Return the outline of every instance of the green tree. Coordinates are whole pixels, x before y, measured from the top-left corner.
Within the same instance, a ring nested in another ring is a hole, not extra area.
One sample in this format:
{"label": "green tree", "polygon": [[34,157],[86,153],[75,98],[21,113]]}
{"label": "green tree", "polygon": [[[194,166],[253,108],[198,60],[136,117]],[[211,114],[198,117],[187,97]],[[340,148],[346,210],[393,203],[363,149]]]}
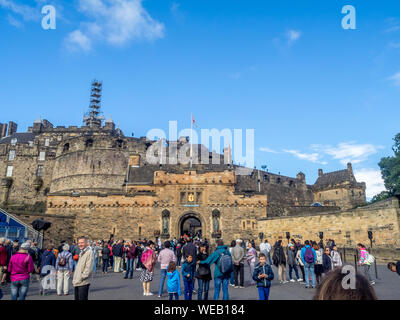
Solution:
{"label": "green tree", "polygon": [[397,194],[400,194],[400,133],[398,133],[393,140],[395,141],[394,145],[393,145],[392,149],[394,153],[394,156],[382,158],[378,164],[380,167],[385,186],[390,197]]}
{"label": "green tree", "polygon": [[382,192],[374,196],[368,203],[369,204],[370,204],[380,201],[384,200],[391,197],[392,195],[387,191],[382,191]]}

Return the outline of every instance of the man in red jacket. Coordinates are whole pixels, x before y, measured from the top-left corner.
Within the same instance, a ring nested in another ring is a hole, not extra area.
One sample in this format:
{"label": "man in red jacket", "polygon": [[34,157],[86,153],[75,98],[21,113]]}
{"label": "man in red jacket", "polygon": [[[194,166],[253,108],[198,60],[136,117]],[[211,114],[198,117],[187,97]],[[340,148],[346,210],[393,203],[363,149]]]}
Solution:
{"label": "man in red jacket", "polygon": [[5,279],[7,268],[7,251],[4,244],[5,244],[5,240],[4,238],[0,238],[0,280],[2,285],[5,281]]}

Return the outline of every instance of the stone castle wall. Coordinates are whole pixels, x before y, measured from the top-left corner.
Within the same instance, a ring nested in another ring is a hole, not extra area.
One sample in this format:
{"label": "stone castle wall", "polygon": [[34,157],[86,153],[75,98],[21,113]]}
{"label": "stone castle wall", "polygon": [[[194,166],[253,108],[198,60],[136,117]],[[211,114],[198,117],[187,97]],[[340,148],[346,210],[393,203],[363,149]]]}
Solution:
{"label": "stone castle wall", "polygon": [[358,242],[369,247],[368,230],[373,232],[374,241],[373,245],[379,256],[379,250],[392,252],[392,259],[396,258],[400,258],[400,216],[399,201],[396,197],[370,206],[361,207],[351,210],[331,213],[311,215],[307,213],[301,216],[289,217],[268,217],[258,221],[259,232],[263,232],[265,238],[273,242],[279,239],[286,239],[286,232],[290,232],[292,238],[304,240],[312,240],[319,241],[319,232],[324,232],[324,239],[334,239],[339,247],[355,248]]}
{"label": "stone castle wall", "polygon": [[[6,178],[7,166],[13,166],[13,174],[11,178],[12,183],[9,189],[4,186],[0,186],[0,203],[6,201],[11,204],[27,204],[32,205],[38,202],[46,202],[46,196],[49,191],[52,178],[55,156],[55,149],[51,147],[45,147],[37,141],[31,146],[20,144],[14,146],[3,144],[0,145],[0,171],[2,179]],[[38,165],[43,166],[43,173],[41,177],[40,187],[36,188]],[[9,160],[10,149],[16,151],[14,160]],[[46,152],[45,156],[45,160],[39,160],[39,153],[42,151]]]}
{"label": "stone castle wall", "polygon": [[343,209],[350,209],[356,207],[365,203],[365,189],[356,187],[350,187],[345,185],[343,186],[339,186],[336,188],[315,192],[315,201],[320,203],[326,206],[337,206]]}
{"label": "stone castle wall", "polygon": [[[132,239],[147,238],[153,239],[156,235],[167,238],[180,237],[180,226],[184,218],[189,216],[197,218],[201,221],[203,236],[209,239],[216,237],[213,222],[213,212],[218,209],[219,215],[219,225],[220,237],[227,241],[238,237],[253,238],[257,237],[257,220],[266,216],[266,195],[255,195],[251,197],[235,194],[234,189],[234,175],[232,171],[216,173],[197,174],[193,171],[182,174],[167,174],[160,172],[155,172],[155,186],[129,186],[126,194],[102,196],[97,195],[73,197],[65,195],[48,195],[47,214],[70,216],[75,216],[74,237],[84,234],[94,239],[108,239],[110,235],[114,233],[116,238]],[[163,234],[163,214],[168,211],[169,221],[168,234]],[[188,194],[193,194],[196,198],[191,203],[188,199]],[[174,184],[164,184],[165,179],[178,182]],[[205,183],[206,180],[211,182],[211,178],[215,178],[215,183]]]}

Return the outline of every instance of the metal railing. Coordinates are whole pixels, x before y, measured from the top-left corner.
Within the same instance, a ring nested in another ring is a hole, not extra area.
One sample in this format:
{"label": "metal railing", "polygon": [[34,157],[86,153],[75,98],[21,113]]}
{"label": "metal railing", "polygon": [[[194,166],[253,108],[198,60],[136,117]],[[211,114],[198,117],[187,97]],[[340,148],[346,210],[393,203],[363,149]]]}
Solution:
{"label": "metal railing", "polygon": [[17,239],[22,240],[20,241],[33,240],[38,241],[38,245],[41,247],[43,243],[43,235],[39,232],[34,229],[26,223],[17,218],[16,216],[9,213],[2,209],[0,209],[0,212],[7,216],[7,220],[11,219],[23,226],[24,227],[8,226],[0,226],[0,237],[4,237],[12,240]]}

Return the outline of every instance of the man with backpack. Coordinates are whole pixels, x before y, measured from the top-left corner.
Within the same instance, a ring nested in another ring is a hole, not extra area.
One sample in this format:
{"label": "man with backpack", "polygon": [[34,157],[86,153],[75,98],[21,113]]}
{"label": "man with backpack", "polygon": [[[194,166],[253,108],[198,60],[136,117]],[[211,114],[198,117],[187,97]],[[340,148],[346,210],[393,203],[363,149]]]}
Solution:
{"label": "man with backpack", "polygon": [[72,274],[73,270],[73,262],[72,255],[69,251],[69,244],[64,244],[61,251],[58,255],[56,262],[57,280],[57,296],[61,296],[63,290],[64,295],[68,295],[69,291],[69,279]]}
{"label": "man with backpack", "polygon": [[314,288],[316,285],[316,276],[314,270],[314,265],[316,261],[317,258],[315,250],[310,246],[310,242],[307,240],[305,241],[305,245],[306,246],[301,249],[301,259],[304,264],[305,274],[306,288],[310,288],[310,281],[309,279],[311,274],[312,280],[312,284],[311,288]]}
{"label": "man with backpack", "polygon": [[218,300],[222,284],[223,300],[229,300],[229,294],[228,290],[230,277],[233,270],[233,262],[232,257],[226,245],[225,246],[222,239],[217,239],[217,247],[215,251],[206,259],[198,262],[198,264],[206,264],[210,266],[214,263],[216,264],[214,271],[214,300]]}

